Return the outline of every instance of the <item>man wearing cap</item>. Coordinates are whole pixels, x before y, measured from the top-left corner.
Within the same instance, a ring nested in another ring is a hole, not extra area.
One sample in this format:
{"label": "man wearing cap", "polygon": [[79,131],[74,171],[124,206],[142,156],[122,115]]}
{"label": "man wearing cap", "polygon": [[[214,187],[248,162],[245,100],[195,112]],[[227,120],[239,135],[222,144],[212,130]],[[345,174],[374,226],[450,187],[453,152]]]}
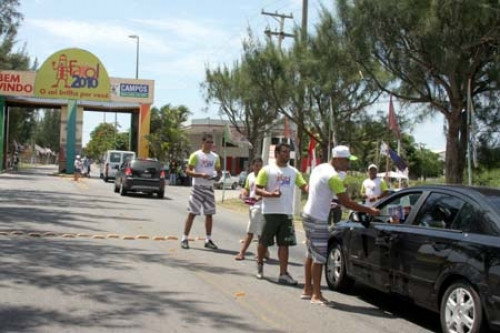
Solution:
{"label": "man wearing cap", "polygon": [[388,188],[387,184],[384,180],[377,176],[378,167],[374,164],[370,164],[368,168],[369,178],[365,179],[362,184],[361,189],[361,195],[365,204],[370,205],[374,202],[388,195]]}
{"label": "man wearing cap", "polygon": [[321,277],[323,265],[326,263],[329,237],[328,222],[331,201],[335,194],[341,205],[347,208],[372,215],[379,215],[379,210],[374,208],[361,205],[351,200],[348,195],[344,186],[343,181],[346,172],[349,168],[349,164],[351,160],[357,160],[357,158],[351,154],[347,146],[340,145],[332,148],[332,158],[329,162],[321,164],[314,168],[310,176],[309,185],[309,194],[308,199],[303,211],[303,226],[306,237],[307,252],[304,266],[305,270],[305,279],[304,288],[300,299],[307,299],[313,304],[328,304],[328,300],[323,297],[321,293]]}

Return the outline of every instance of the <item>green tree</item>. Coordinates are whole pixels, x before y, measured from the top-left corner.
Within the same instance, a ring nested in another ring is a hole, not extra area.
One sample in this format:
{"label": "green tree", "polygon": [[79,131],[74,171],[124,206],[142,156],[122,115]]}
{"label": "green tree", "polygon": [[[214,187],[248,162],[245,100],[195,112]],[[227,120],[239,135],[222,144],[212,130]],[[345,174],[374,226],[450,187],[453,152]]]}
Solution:
{"label": "green tree", "polygon": [[186,121],[191,113],[188,108],[182,105],[175,107],[168,104],[159,109],[155,107],[151,109],[150,133],[147,137],[149,144],[150,156],[154,157],[161,161],[174,160],[182,160],[189,151],[189,141],[186,134],[182,129],[181,124]]}
{"label": "green tree", "polygon": [[[464,172],[469,129],[466,119],[467,99],[469,84],[472,98],[476,102],[482,99],[498,99],[500,23],[500,8],[498,3],[490,0],[444,0],[440,1],[426,0],[417,1],[405,0],[337,0],[338,11],[342,19],[344,30],[352,44],[351,55],[362,66],[364,73],[376,82],[382,90],[393,94],[402,100],[414,103],[421,103],[424,112],[439,112],[443,114],[447,124],[447,138],[445,169],[446,183],[462,183]],[[393,81],[389,86],[381,80],[377,69],[372,66],[376,62],[392,75]]]}
{"label": "green tree", "polygon": [[92,159],[97,160],[108,150],[117,149],[117,131],[114,125],[109,123],[100,123],[90,134],[90,139],[85,148],[85,151]]}
{"label": "green tree", "polygon": [[59,151],[60,139],[60,110],[58,109],[43,110],[40,120],[36,121],[35,137],[35,141],[39,146],[52,149],[52,151],[57,152]]}
{"label": "green tree", "polygon": [[207,103],[218,103],[219,113],[227,117],[232,126],[241,134],[246,137],[252,145],[249,149],[249,160],[261,155],[261,143],[264,135],[276,118],[276,111],[271,105],[254,79],[255,71],[261,71],[261,64],[266,55],[265,47],[249,32],[249,36],[243,44],[243,50],[242,60],[234,63],[232,68],[225,66],[220,66],[212,70],[207,68],[205,80],[202,85]]}

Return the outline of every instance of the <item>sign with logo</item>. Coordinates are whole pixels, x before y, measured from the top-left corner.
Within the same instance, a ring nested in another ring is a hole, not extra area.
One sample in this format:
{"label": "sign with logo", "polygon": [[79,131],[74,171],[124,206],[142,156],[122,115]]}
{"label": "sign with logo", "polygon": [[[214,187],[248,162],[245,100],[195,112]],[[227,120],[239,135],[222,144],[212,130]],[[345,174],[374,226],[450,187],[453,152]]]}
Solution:
{"label": "sign with logo", "polygon": [[33,96],[34,84],[35,80],[36,72],[22,71],[0,71],[0,95],[7,96],[24,96],[31,97]]}
{"label": "sign with logo", "polygon": [[45,98],[83,100],[106,101],[110,101],[110,80],[105,68],[99,59],[91,53],[85,50],[75,48],[62,50],[55,53],[46,60],[36,74],[34,94],[36,97]]}
{"label": "sign with logo", "polygon": [[141,80],[125,79],[111,78],[111,101],[120,102],[142,103],[147,104],[153,104],[153,99],[154,81],[150,80]]}

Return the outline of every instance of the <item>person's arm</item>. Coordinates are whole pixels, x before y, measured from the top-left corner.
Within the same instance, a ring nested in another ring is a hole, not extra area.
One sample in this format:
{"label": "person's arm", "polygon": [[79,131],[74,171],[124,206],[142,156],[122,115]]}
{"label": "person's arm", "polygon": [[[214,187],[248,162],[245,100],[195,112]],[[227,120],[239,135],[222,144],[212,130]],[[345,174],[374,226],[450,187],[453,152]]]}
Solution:
{"label": "person's arm", "polygon": [[278,189],[272,192],[266,191],[265,188],[266,183],[267,184],[268,180],[268,176],[267,171],[263,168],[262,168],[257,176],[256,181],[256,194],[262,197],[280,197],[281,193]]}
{"label": "person's arm", "polygon": [[301,173],[297,173],[296,181],[296,185],[303,191],[301,192],[308,193],[309,191],[309,187],[307,183],[304,179]]}
{"label": "person's arm", "polygon": [[345,207],[355,211],[363,212],[369,214],[373,216],[377,216],[380,215],[380,211],[377,209],[370,206],[366,206],[359,204],[354,201],[352,201],[346,192],[342,192],[344,193],[337,193],[337,196],[341,204]]}
{"label": "person's arm", "polygon": [[207,179],[211,176],[207,174],[195,171],[195,165],[197,165],[197,156],[194,152],[190,157],[185,171],[187,176],[189,176],[193,178],[203,178]]}
{"label": "person's arm", "polygon": [[389,195],[389,193],[387,183],[383,180],[381,180],[380,185],[381,193],[378,199],[380,199]]}
{"label": "person's arm", "polygon": [[379,210],[375,208],[359,204],[352,200],[350,198],[346,192],[345,188],[342,182],[338,176],[334,176],[330,178],[328,183],[330,188],[336,195],[341,205],[347,208],[357,211],[367,213],[373,216],[376,216],[380,214]]}
{"label": "person's arm", "polygon": [[250,188],[248,178],[248,176],[245,182],[245,183],[240,192],[240,198],[242,199],[247,198],[250,194]]}

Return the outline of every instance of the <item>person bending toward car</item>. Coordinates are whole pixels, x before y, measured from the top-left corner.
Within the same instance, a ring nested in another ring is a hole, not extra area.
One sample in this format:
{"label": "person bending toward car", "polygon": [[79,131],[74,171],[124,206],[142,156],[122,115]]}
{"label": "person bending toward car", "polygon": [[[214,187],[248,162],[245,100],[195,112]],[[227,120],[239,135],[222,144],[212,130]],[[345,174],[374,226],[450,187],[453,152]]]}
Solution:
{"label": "person bending toward car", "polygon": [[289,246],[296,245],[296,240],[294,227],[292,222],[293,212],[293,196],[296,185],[303,191],[307,193],[307,184],[299,171],[295,168],[289,165],[290,155],[290,145],[283,143],[279,143],[275,148],[275,152],[276,164],[268,165],[262,168],[258,174],[256,182],[257,189],[256,193],[262,197],[262,210],[264,218],[264,223],[260,240],[258,245],[257,274],[258,279],[263,279],[263,260],[269,246],[274,245],[274,237],[276,237],[278,246],[278,256],[280,264],[280,273],[278,281],[280,284],[295,285],[299,283],[287,272],[289,253]]}
{"label": "person bending toward car", "polygon": [[321,291],[321,276],[323,266],[326,262],[330,233],[328,229],[328,218],[331,206],[331,200],[336,195],[341,205],[350,209],[374,215],[380,215],[379,209],[358,204],[350,199],[343,184],[343,180],[345,173],[349,168],[349,164],[351,160],[355,160],[358,158],[351,154],[348,147],[340,145],[333,148],[330,162],[320,164],[314,168],[310,176],[309,183],[309,196],[303,211],[303,228],[305,232],[307,251],[304,265],[305,273],[305,279],[304,288],[300,299],[307,299],[313,304],[328,304],[328,300],[323,297]]}
{"label": "person bending toward car", "polygon": [[181,248],[185,249],[189,249],[189,245],[188,238],[195,216],[199,215],[203,212],[205,216],[205,226],[206,232],[205,247],[214,250],[218,248],[211,239],[213,220],[213,216],[216,212],[215,198],[213,184],[213,178],[221,176],[221,168],[219,156],[216,153],[212,152],[213,138],[212,134],[204,134],[202,138],[202,144],[201,149],[191,154],[188,163],[186,170],[187,175],[192,177],[192,186],[189,199],[188,210],[189,213],[185,222],[184,232],[181,241]]}
{"label": "person bending toward car", "polygon": [[[251,163],[252,172],[247,177],[239,197],[249,206],[249,220],[247,228],[247,233],[242,245],[240,252],[236,255],[235,260],[245,260],[245,254],[255,234],[260,238],[262,230],[263,221],[262,210],[262,198],[256,194],[256,176],[262,168],[263,164],[262,158],[255,158]],[[264,257],[269,260],[269,253],[267,252]]]}

